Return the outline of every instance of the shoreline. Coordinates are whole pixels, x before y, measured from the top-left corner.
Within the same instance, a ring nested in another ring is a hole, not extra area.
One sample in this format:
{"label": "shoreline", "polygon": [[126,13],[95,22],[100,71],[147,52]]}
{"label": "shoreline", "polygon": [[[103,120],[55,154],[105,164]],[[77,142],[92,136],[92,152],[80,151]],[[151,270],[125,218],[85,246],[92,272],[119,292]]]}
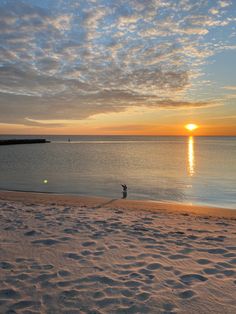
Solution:
{"label": "shoreline", "polygon": [[81,196],[69,194],[60,194],[44,192],[13,191],[11,190],[0,190],[0,200],[17,201],[28,203],[48,204],[52,202],[58,205],[90,206],[91,206],[95,209],[102,208],[106,208],[132,210],[154,211],[169,212],[173,212],[185,214],[192,214],[200,216],[216,217],[221,218],[236,218],[236,209],[225,208],[200,205],[185,204],[177,203],[161,202],[150,200],[140,200],[120,199],[116,199],[94,196]]}

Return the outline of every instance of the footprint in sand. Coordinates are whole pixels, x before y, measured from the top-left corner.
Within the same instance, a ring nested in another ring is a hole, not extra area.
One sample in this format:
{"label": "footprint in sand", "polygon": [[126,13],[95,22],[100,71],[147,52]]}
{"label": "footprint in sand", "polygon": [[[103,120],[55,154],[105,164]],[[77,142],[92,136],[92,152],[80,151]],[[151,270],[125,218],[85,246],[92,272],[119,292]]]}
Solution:
{"label": "footprint in sand", "polygon": [[[229,263],[225,262],[220,262],[216,263],[216,265],[224,268],[234,268],[234,265],[231,265],[230,260]],[[236,259],[235,260],[236,262]]]}
{"label": "footprint in sand", "polygon": [[111,287],[107,287],[107,288],[103,290],[106,295],[107,296],[111,297],[120,295],[120,288]]}
{"label": "footprint in sand", "polygon": [[143,285],[143,283],[139,281],[133,280],[131,280],[126,282],[125,281],[124,285],[129,288],[137,288]]}
{"label": "footprint in sand", "polygon": [[201,275],[197,274],[188,274],[180,276],[180,280],[184,283],[186,284],[190,284],[198,282],[204,282],[208,280],[209,279]]}
{"label": "footprint in sand", "polygon": [[184,287],[184,285],[178,281],[172,279],[168,279],[166,280],[165,281],[165,282],[167,286],[172,288],[173,289],[183,289]]}
{"label": "footprint in sand", "polygon": [[188,256],[181,254],[176,254],[168,256],[169,259],[174,260],[185,259],[190,258]]}
{"label": "footprint in sand", "polygon": [[57,278],[57,273],[52,273],[50,274],[46,273],[42,273],[34,279],[33,282],[37,283],[40,282],[47,281],[54,278]]}
{"label": "footprint in sand", "polygon": [[62,277],[66,277],[71,275],[71,272],[70,272],[66,270],[59,270],[58,273],[58,275]]}
{"label": "footprint in sand", "polygon": [[70,313],[73,313],[73,308],[76,309],[81,308],[82,301],[83,300],[79,299],[79,291],[71,289],[72,290],[67,290],[60,293],[58,300],[58,302],[68,308],[70,308]]}
{"label": "footprint in sand", "polygon": [[234,253],[227,253],[222,256],[231,258],[232,257],[236,257],[236,254]]}
{"label": "footprint in sand", "polygon": [[222,272],[225,276],[230,277],[236,276],[235,275],[235,271],[233,270],[226,270]]}
{"label": "footprint in sand", "polygon": [[129,256],[125,256],[124,259],[127,260],[135,260],[136,258],[137,257],[133,256],[127,255]]}
{"label": "footprint in sand", "polygon": [[101,291],[97,291],[93,294],[93,298],[97,300],[97,299],[101,299],[105,297],[105,294]]}
{"label": "footprint in sand", "polygon": [[59,243],[60,243],[60,241],[49,238],[50,239],[43,239],[37,240],[30,242],[33,244],[40,244],[44,245],[49,246]]}
{"label": "footprint in sand", "polygon": [[72,238],[70,237],[60,237],[58,238],[59,242],[62,241],[63,241],[63,242],[72,240]]}
{"label": "footprint in sand", "polygon": [[137,294],[136,297],[138,300],[143,302],[148,300],[150,297],[151,296],[150,293],[144,292]]}
{"label": "footprint in sand", "polygon": [[110,249],[119,249],[119,246],[115,245],[111,245],[107,247]]}
{"label": "footprint in sand", "polygon": [[148,242],[150,244],[154,244],[158,242],[153,238],[149,237],[138,237],[138,241],[139,240],[142,242]]}
{"label": "footprint in sand", "polygon": [[82,244],[84,247],[88,247],[91,246],[96,245],[96,242],[92,241],[85,241],[87,242],[83,242]]}
{"label": "footprint in sand", "polygon": [[228,251],[224,249],[219,248],[217,249],[210,249],[209,248],[208,253],[213,254],[224,254],[228,252]]}
{"label": "footprint in sand", "polygon": [[0,269],[6,269],[7,270],[12,269],[15,267],[13,265],[8,262],[2,261],[0,263]]}
{"label": "footprint in sand", "polygon": [[196,260],[197,263],[201,265],[206,265],[211,263],[211,261],[207,259],[200,259]]}
{"label": "footprint in sand", "polygon": [[209,241],[224,242],[224,241],[226,237],[224,236],[213,237],[207,236],[208,237],[204,237],[203,240]]}
{"label": "footprint in sand", "polygon": [[149,270],[154,270],[159,269],[163,266],[159,263],[152,263],[148,265],[147,268]]}
{"label": "footprint in sand", "polygon": [[183,291],[179,293],[179,297],[182,299],[189,299],[196,295],[194,291],[190,290],[186,290],[184,291]]}
{"label": "footprint in sand", "polygon": [[0,290],[0,298],[7,299],[15,299],[20,297],[20,293],[13,289],[2,289],[4,290]]}
{"label": "footprint in sand", "polygon": [[26,281],[29,280],[27,281],[31,280],[31,276],[25,273],[20,273],[20,274],[15,276],[16,279],[22,281]]}
{"label": "footprint in sand", "polygon": [[194,250],[190,248],[187,247],[179,251],[178,252],[178,253],[186,255],[184,254],[187,254],[192,253]]}
{"label": "footprint in sand", "polygon": [[88,250],[83,250],[82,252],[81,250],[81,255],[86,256],[92,255],[93,254],[92,251]]}
{"label": "footprint in sand", "polygon": [[55,284],[59,287],[70,287],[73,282],[71,281],[59,281]]}
{"label": "footprint in sand", "polygon": [[127,289],[123,289],[119,291],[121,292],[120,293],[124,296],[129,298],[134,296],[135,292],[132,290]]}
{"label": "footprint in sand", "polygon": [[100,300],[97,300],[96,303],[99,307],[103,309],[104,308],[108,307],[112,305],[114,306],[115,304],[118,308],[120,306],[118,306],[120,302],[118,298],[108,298],[106,297]]}
{"label": "footprint in sand", "polygon": [[11,309],[15,310],[19,309],[19,310],[31,307],[35,307],[33,308],[38,309],[41,307],[41,302],[38,302],[30,300],[23,300],[21,301],[20,301],[16,303],[14,303],[11,307]]}
{"label": "footprint in sand", "polygon": [[171,302],[167,302],[163,304],[163,309],[165,312],[163,313],[173,313],[173,312],[175,309],[174,303],[173,305]]}
{"label": "footprint in sand", "polygon": [[236,246],[227,246],[226,249],[230,251],[236,251]]}
{"label": "footprint in sand", "polygon": [[70,258],[76,260],[81,260],[82,258],[83,257],[75,253],[68,253],[64,254],[65,257]]}
{"label": "footprint in sand", "polygon": [[40,234],[40,233],[34,230],[31,230],[24,233],[25,236],[35,236],[39,234]]}
{"label": "footprint in sand", "polygon": [[79,232],[80,231],[76,228],[77,229],[71,228],[66,228],[62,231],[65,233],[70,234],[78,234]]}
{"label": "footprint in sand", "polygon": [[232,259],[229,261],[229,263],[234,264],[236,264],[236,258]]}
{"label": "footprint in sand", "polygon": [[114,212],[117,214],[122,214],[125,213],[121,210],[115,210]]}
{"label": "footprint in sand", "polygon": [[214,268],[206,268],[202,270],[204,271],[203,272],[206,274],[210,275],[214,275],[220,272],[218,269]]}

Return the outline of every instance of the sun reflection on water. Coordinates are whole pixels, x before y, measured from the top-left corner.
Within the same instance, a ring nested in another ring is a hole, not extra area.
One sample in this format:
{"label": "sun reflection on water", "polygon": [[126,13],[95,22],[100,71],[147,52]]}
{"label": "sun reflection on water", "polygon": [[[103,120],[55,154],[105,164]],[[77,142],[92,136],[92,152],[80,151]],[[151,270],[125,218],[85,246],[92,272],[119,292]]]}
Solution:
{"label": "sun reflection on water", "polygon": [[195,165],[194,148],[194,140],[193,136],[189,136],[188,141],[188,173],[191,177],[192,176],[195,174]]}

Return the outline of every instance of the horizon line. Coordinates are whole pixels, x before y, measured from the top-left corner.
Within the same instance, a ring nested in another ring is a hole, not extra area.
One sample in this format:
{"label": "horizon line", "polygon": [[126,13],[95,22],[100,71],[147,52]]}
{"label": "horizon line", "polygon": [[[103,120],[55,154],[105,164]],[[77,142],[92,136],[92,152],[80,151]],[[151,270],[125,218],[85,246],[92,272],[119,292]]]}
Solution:
{"label": "horizon line", "polygon": [[236,137],[236,133],[235,135],[225,135],[221,134],[211,135],[204,135],[186,134],[171,135],[165,134],[167,135],[149,134],[0,134],[0,136],[137,136],[150,137],[154,136],[165,137],[187,137],[191,136],[198,137]]}

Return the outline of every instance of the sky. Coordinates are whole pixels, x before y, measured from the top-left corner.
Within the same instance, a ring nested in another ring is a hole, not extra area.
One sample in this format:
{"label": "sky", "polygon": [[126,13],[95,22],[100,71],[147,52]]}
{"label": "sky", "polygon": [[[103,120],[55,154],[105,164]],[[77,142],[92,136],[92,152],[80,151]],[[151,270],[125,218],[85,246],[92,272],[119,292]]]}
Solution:
{"label": "sky", "polygon": [[195,123],[200,126],[193,134],[200,135],[236,135],[236,1],[228,0],[82,0],[0,0],[0,134],[126,134],[159,135],[186,135],[185,123]]}

